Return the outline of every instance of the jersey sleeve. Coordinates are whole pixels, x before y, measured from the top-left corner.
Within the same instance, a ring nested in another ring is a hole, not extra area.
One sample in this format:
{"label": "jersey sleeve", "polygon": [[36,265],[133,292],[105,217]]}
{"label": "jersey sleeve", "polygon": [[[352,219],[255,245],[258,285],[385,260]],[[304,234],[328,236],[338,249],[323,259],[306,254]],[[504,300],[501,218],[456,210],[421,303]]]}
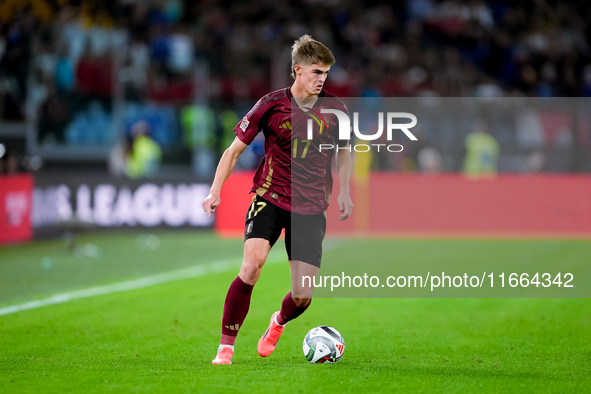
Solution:
{"label": "jersey sleeve", "polygon": [[257,103],[238,124],[234,129],[236,136],[243,142],[248,145],[254,140],[263,125],[258,125],[261,119],[265,112],[264,107],[261,103],[261,99]]}

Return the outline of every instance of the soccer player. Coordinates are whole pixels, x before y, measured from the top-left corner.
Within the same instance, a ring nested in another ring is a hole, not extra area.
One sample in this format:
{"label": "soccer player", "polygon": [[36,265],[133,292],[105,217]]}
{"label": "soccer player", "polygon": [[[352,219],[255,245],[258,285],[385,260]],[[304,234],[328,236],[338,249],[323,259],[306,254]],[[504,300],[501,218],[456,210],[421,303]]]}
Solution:
{"label": "soccer player", "polygon": [[[231,173],[240,155],[261,131],[265,136],[265,155],[255,174],[250,192],[255,194],[246,216],[243,260],[239,274],[231,284],[226,297],[223,311],[221,342],[213,364],[231,364],[236,337],[248,313],[252,291],[270,250],[285,228],[285,244],[291,271],[291,290],[282,301],[280,310],[271,315],[270,325],[259,341],[257,348],[258,354],[265,358],[273,352],[286,324],[301,315],[310,305],[313,289],[303,286],[302,276],[315,277],[320,267],[323,240],[326,228],[326,216],[332,185],[331,163],[336,152],[336,164],[340,187],[338,199],[341,220],[346,220],[351,214],[353,205],[349,195],[349,182],[351,171],[351,155],[348,140],[338,140],[338,118],[333,114],[321,113],[322,109],[335,109],[346,112],[344,104],[334,95],[323,90],[328,73],[335,60],[329,48],[305,34],[295,42],[292,48],[292,76],[295,80],[291,87],[272,92],[261,98],[235,128],[236,138],[221,157],[209,195],[203,202],[203,209],[210,215],[221,202],[220,193],[223,183]],[[333,145],[334,149],[320,149],[321,144],[326,147]]]}

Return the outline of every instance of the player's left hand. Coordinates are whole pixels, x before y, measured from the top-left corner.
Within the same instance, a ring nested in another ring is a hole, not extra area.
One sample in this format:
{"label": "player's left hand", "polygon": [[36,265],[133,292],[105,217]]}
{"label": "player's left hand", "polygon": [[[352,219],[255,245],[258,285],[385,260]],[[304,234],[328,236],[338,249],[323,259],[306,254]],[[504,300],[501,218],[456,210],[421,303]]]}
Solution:
{"label": "player's left hand", "polygon": [[345,193],[341,192],[338,197],[337,201],[339,206],[340,214],[339,218],[341,221],[345,220],[351,216],[353,205],[352,201],[348,193]]}

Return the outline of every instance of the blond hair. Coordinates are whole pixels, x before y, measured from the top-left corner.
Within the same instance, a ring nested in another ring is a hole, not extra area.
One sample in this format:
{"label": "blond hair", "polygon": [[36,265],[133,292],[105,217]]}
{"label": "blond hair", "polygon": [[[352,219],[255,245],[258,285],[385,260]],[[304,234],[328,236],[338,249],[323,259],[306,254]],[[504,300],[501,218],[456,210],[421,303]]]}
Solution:
{"label": "blond hair", "polygon": [[335,63],[335,59],[331,51],[325,45],[318,41],[313,39],[310,35],[306,34],[294,42],[292,49],[292,60],[291,75],[295,80],[295,65],[308,65],[320,63],[324,65],[331,66]]}

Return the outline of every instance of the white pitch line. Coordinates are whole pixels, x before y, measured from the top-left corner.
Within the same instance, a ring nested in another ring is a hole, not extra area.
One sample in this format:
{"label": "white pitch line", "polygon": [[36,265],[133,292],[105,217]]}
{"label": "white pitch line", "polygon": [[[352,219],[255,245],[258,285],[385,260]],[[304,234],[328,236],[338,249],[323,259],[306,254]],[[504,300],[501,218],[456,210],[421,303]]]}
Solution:
{"label": "white pitch line", "polygon": [[108,294],[144,288],[180,280],[200,277],[210,273],[217,273],[227,271],[238,266],[242,258],[238,259],[224,260],[203,265],[198,265],[182,269],[144,277],[132,280],[101,286],[70,292],[57,294],[44,299],[36,300],[10,306],[0,309],[0,316],[41,307],[63,303],[74,300]]}
{"label": "white pitch line", "polygon": [[[132,280],[75,291],[57,294],[44,299],[36,300],[1,308],[0,309],[0,316],[51,305],[59,304],[74,300],[144,288],[185,279],[197,278],[207,274],[224,272],[237,267],[241,263],[242,258],[223,260],[207,264],[193,266],[186,268],[144,277]],[[269,253],[266,265],[269,264],[286,261],[286,255],[278,250]],[[339,248],[342,244],[338,242],[329,243],[324,249],[324,252]]]}

